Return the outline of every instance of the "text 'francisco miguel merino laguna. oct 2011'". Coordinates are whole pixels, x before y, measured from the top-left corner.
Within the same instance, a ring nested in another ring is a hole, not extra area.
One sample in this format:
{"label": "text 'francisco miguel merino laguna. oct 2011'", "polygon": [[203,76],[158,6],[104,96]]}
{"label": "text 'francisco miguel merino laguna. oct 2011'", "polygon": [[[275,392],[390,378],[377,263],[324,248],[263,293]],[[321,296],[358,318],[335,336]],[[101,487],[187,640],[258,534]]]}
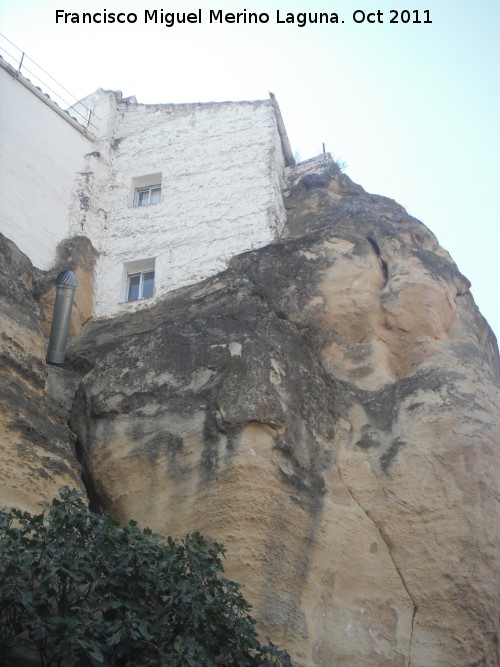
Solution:
{"label": "text 'francisco miguel merino laguna. oct 2011'", "polygon": [[255,24],[259,25],[271,23],[301,27],[322,24],[342,24],[347,22],[375,24],[388,23],[395,24],[400,23],[431,24],[430,10],[417,9],[391,10],[371,10],[355,9],[348,16],[342,17],[338,12],[290,12],[279,10],[273,13],[249,11],[245,9],[240,12],[227,12],[220,9],[198,10],[187,12],[168,12],[156,9],[146,9],[139,12],[109,12],[105,9],[99,12],[74,12],[58,9],[55,13],[56,24],[133,24],[137,23],[163,25],[170,28],[184,24]]}

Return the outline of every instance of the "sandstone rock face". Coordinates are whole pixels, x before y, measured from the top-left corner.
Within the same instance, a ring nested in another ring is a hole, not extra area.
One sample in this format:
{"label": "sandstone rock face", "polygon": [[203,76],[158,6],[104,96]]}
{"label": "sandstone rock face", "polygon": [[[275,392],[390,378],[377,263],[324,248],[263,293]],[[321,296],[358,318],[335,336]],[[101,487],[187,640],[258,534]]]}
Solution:
{"label": "sandstone rock face", "polygon": [[121,521],[133,517],[159,532],[179,536],[196,529],[228,546],[227,575],[243,583],[263,632],[288,647],[297,665],[311,667],[350,666],[444,667],[498,665],[499,543],[498,483],[500,434],[499,361],[495,338],[473,303],[468,283],[430,232],[391,200],[369,195],[334,168],[327,174],[305,176],[287,196],[288,222],[283,238],[264,248],[235,257],[228,271],[202,283],[167,295],[161,303],[149,310],[87,325],[72,345],[71,365],[84,375],[72,412],[72,423],[95,497]]}
{"label": "sandstone rock face", "polygon": [[92,317],[94,298],[94,272],[98,254],[87,237],[83,236],[76,236],[64,240],[57,247],[55,267],[48,271],[41,273],[35,281],[33,293],[43,310],[42,329],[45,336],[50,337],[52,320],[56,295],[56,279],[61,270],[70,270],[74,272],[78,282],[74,297],[70,327],[70,336],[77,335],[81,330],[83,325]]}
{"label": "sandstone rock face", "polygon": [[61,486],[83,489],[74,447],[75,437],[67,425],[69,406],[64,398],[74,390],[79,378],[70,372],[58,368],[47,369],[45,362],[45,340],[42,329],[43,314],[41,308],[32,296],[34,283],[41,275],[15,245],[0,235],[0,292],[1,296],[0,317],[0,507],[18,506],[29,511],[40,511],[39,503],[53,498]]}

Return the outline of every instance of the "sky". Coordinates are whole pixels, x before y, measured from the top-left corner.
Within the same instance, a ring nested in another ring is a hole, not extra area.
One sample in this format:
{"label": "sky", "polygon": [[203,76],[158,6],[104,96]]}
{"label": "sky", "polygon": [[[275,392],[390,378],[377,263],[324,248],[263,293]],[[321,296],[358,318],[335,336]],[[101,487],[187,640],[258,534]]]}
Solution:
{"label": "sky", "polygon": [[[471,294],[496,334],[500,338],[500,129],[500,0],[282,0],[233,0],[188,0],[159,3],[134,0],[16,0],[0,0],[0,31],[78,99],[99,88],[119,90],[143,103],[170,103],[265,99],[271,90],[278,99],[293,151],[303,160],[327,150],[347,165],[345,172],[368,191],[393,198],[429,227],[472,284]],[[121,12],[137,14],[137,23],[55,23],[57,9],[67,12]],[[144,21],[144,12],[155,10],[166,12],[201,12],[202,24],[177,24],[171,27]],[[268,13],[268,23],[209,23],[209,11]],[[339,23],[297,25],[300,12],[337,14]],[[291,13],[295,23],[277,23],[283,20]],[[0,38],[0,47],[16,50]]]}

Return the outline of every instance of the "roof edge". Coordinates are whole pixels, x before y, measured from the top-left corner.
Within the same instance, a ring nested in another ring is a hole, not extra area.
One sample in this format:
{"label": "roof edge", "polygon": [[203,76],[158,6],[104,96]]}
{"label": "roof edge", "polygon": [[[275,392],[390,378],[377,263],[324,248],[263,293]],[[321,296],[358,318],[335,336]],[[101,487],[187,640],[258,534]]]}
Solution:
{"label": "roof edge", "polygon": [[290,143],[276,96],[271,92],[269,92],[270,100],[275,112],[278,129],[280,136],[283,152],[285,159],[286,166],[293,166],[295,162]]}
{"label": "roof edge", "polygon": [[17,81],[26,88],[77,130],[88,139],[92,141],[96,138],[91,132],[70,115],[68,111],[61,108],[55,101],[51,99],[49,95],[43,92],[40,88],[36,86],[28,79],[0,56],[0,67],[6,71],[12,78]]}

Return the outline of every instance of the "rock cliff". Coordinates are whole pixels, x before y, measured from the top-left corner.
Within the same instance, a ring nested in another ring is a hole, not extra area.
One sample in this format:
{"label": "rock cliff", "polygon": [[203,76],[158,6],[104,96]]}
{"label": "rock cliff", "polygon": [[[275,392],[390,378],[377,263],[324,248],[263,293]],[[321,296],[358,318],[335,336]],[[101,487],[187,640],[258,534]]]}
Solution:
{"label": "rock cliff", "polygon": [[[89,322],[71,342],[67,365],[78,386],[69,421],[92,504],[104,506],[123,522],[132,517],[161,533],[181,536],[196,529],[228,546],[227,575],[243,583],[264,634],[285,645],[299,667],[415,667],[498,666],[499,550],[500,533],[498,484],[500,432],[500,366],[495,338],[473,302],[468,283],[428,229],[390,199],[367,194],[333,166],[324,173],[305,175],[286,196],[287,224],[283,237],[266,247],[235,257],[225,272],[196,285],[170,293],[152,308],[108,320]],[[40,329],[17,318],[19,326],[35,332],[38,378],[45,373],[40,364]],[[70,475],[77,478],[78,464],[73,461]],[[37,415],[49,409],[39,402]]]}
{"label": "rock cliff", "polygon": [[[67,400],[74,392],[80,377],[67,370],[48,368],[45,363],[46,320],[43,309],[34,298],[34,294],[45,292],[39,288],[47,279],[13,243],[0,234],[0,372],[0,507],[19,506],[28,511],[39,511],[38,503],[56,496],[59,488],[65,485],[83,490],[79,466],[75,456],[75,436],[67,424],[71,402]],[[80,312],[77,305],[75,316]]]}

